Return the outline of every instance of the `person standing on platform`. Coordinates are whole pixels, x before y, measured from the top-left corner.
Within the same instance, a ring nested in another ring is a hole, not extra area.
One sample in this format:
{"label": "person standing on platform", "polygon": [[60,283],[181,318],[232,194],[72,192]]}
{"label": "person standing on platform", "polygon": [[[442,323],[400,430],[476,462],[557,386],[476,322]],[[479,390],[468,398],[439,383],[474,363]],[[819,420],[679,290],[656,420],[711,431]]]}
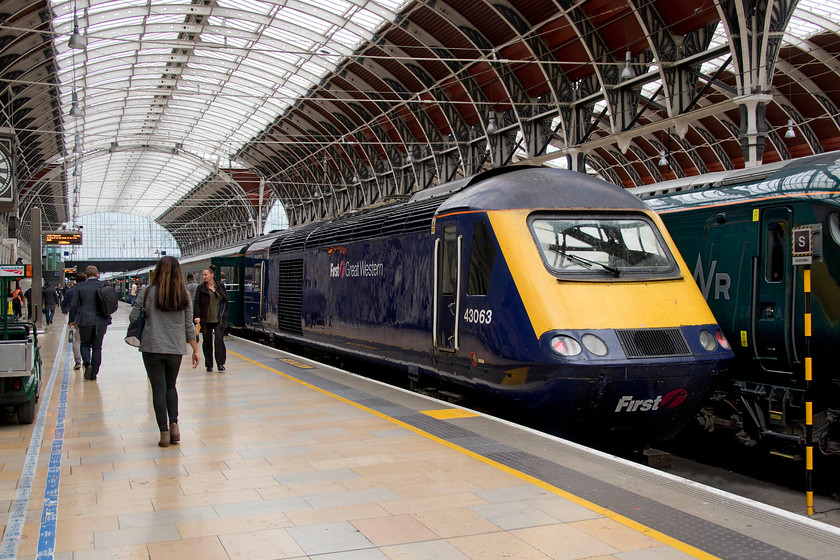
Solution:
{"label": "person standing on platform", "polygon": [[111,317],[99,315],[97,311],[96,296],[96,291],[102,283],[98,278],[99,273],[96,266],[88,265],[85,270],[86,280],[78,285],[69,309],[70,327],[78,326],[80,338],[80,347],[84,369],[84,380],[96,380],[98,375],[101,363],[102,343],[107,330],[107,326],[111,323]]}
{"label": "person standing on platform", "polygon": [[130,289],[129,295],[130,299],[129,304],[133,305],[135,301],[138,294],[138,286],[137,282],[132,282]]}
{"label": "person standing on platform", "polygon": [[14,316],[19,320],[23,319],[22,318],[22,306],[24,297],[19,282],[16,282],[15,287],[12,292],[12,307]]}
{"label": "person standing on platform", "polygon": [[[73,369],[77,370],[81,369],[82,360],[80,346],[80,336],[78,326],[72,326],[71,320],[69,339],[72,344],[72,349],[75,363]],[[63,314],[68,314],[71,303],[72,303],[73,295],[78,288],[79,284],[86,280],[86,276],[82,273],[77,272],[75,275],[75,283],[71,286],[67,288],[61,303],[61,310]]]}
{"label": "person standing on platform", "polygon": [[130,322],[139,318],[141,310],[145,310],[146,320],[139,347],[152,390],[153,409],[160,432],[159,446],[164,447],[180,442],[180,429],[178,423],[178,397],[176,383],[183,356],[189,353],[187,343],[192,347],[192,365],[194,369],[199,364],[200,359],[192,317],[191,303],[178,261],[174,257],[164,256],[158,261],[148,286],[139,291],[129,317]]}
{"label": "person standing on platform", "polygon": [[42,290],[42,302],[45,320],[47,325],[52,324],[56,306],[58,301],[58,295],[56,291],[56,288],[47,283]]}
{"label": "person standing on platform", "polygon": [[212,373],[214,355],[219,372],[225,372],[226,352],[224,341],[224,333],[226,325],[228,297],[224,285],[220,282],[215,281],[216,265],[212,265],[201,272],[204,283],[197,287],[193,307],[194,322],[200,325],[202,336],[202,346],[205,359],[206,371]]}
{"label": "person standing on platform", "polygon": [[186,274],[186,287],[189,294],[192,302],[196,301],[195,300],[195,296],[198,285],[195,279],[195,276],[191,273]]}

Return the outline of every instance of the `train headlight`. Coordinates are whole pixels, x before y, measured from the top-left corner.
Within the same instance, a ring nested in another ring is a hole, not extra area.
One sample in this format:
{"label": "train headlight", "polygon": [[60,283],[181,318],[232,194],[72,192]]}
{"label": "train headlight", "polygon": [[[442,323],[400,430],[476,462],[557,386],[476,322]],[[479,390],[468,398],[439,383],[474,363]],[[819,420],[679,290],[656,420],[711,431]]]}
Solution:
{"label": "train headlight", "polygon": [[580,343],[571,337],[560,335],[551,339],[551,346],[554,351],[563,356],[569,357],[579,355],[582,350]]}
{"label": "train headlight", "polygon": [[708,330],[702,329],[699,334],[699,338],[700,342],[704,349],[708,351],[713,351],[717,346],[717,342],[715,337]]}
{"label": "train headlight", "polygon": [[602,339],[595,335],[588,332],[581,337],[581,342],[586,349],[591,353],[598,356],[606,356],[608,353],[608,348],[606,344]]}
{"label": "train headlight", "polygon": [[720,346],[727,350],[731,349],[728,341],[722,331],[719,328],[715,333],[715,337]]}

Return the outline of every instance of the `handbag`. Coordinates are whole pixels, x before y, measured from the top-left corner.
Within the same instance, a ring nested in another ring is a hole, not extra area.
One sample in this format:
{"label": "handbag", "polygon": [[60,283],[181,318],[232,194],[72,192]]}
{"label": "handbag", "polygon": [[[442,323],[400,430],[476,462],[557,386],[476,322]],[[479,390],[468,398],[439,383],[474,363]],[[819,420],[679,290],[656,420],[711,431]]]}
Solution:
{"label": "handbag", "polygon": [[146,319],[145,314],[145,310],[141,308],[140,314],[136,320],[130,323],[124,340],[128,345],[135,347],[139,347],[141,341],[143,328],[144,328]]}

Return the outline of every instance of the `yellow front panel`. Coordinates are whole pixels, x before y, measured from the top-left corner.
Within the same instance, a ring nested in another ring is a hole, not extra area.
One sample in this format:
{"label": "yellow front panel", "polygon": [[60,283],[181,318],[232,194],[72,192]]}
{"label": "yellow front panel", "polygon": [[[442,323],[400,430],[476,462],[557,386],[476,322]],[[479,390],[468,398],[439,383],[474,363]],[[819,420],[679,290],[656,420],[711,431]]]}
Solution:
{"label": "yellow front panel", "polygon": [[611,282],[592,282],[560,281],[546,269],[527,225],[529,210],[489,211],[488,216],[537,336],[551,329],[656,328],[695,324],[710,324],[716,322],[692,277],[657,215],[652,212],[645,213],[659,228],[669,248],[676,258],[682,274],[681,279],[646,282],[623,281]]}

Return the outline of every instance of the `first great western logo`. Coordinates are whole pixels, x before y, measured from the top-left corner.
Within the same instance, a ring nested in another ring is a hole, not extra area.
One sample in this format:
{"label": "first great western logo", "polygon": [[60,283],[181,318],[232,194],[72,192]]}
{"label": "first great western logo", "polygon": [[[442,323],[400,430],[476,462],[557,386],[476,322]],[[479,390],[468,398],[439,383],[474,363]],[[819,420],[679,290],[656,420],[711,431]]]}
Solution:
{"label": "first great western logo", "polygon": [[382,262],[376,263],[370,262],[363,260],[357,262],[351,263],[345,260],[342,260],[334,265],[330,263],[330,270],[329,274],[331,278],[378,277],[384,275],[384,266]]}

